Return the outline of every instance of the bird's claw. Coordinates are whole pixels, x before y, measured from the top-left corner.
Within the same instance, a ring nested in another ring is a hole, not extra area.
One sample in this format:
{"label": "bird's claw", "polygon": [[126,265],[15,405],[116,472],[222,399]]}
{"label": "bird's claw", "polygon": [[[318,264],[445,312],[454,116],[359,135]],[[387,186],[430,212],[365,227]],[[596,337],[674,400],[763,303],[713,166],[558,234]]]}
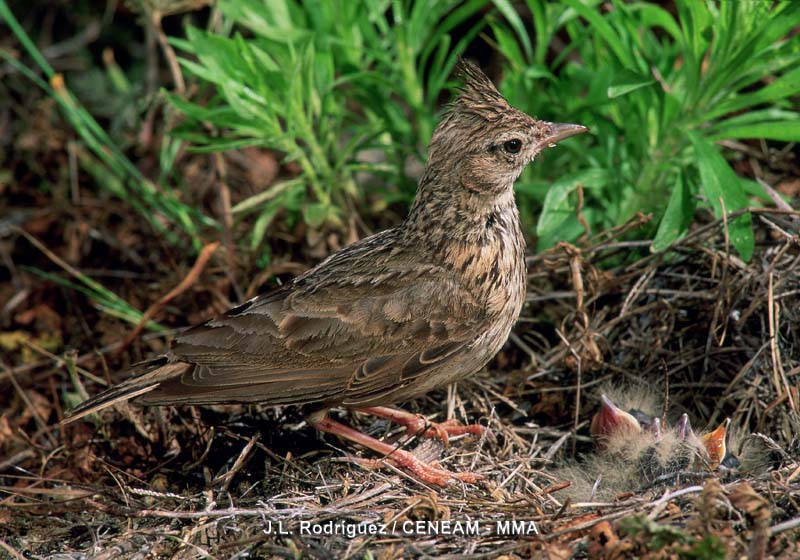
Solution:
{"label": "bird's claw", "polygon": [[466,483],[474,484],[482,480],[483,476],[475,473],[467,472],[453,472],[441,467],[437,461],[429,463],[424,462],[409,452],[402,450],[397,450],[389,456],[379,459],[368,459],[357,457],[351,457],[352,461],[369,470],[376,470],[388,463],[396,467],[410,471],[415,477],[426,483],[445,487],[454,480],[459,480]]}

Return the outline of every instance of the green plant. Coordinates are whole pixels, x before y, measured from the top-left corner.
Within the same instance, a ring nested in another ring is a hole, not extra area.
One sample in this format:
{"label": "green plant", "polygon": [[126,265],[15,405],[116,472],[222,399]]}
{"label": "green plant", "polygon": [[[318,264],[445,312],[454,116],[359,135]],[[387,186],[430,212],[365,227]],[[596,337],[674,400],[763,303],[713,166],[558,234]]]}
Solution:
{"label": "green plant", "polygon": [[[593,138],[578,138],[531,170],[518,185],[522,198],[529,197],[544,205],[537,229],[542,247],[579,236],[583,230],[574,213],[574,193],[579,184],[584,190],[587,204],[582,214],[594,229],[620,224],[639,211],[655,214],[653,250],[665,248],[685,233],[698,205],[710,207],[717,217],[749,206],[749,195],[763,195],[755,183],[738,178],[721,154],[717,140],[759,138],[784,142],[800,141],[800,116],[790,99],[800,93],[800,36],[790,34],[800,17],[800,2],[728,2],[677,0],[677,17],[658,5],[644,2],[565,0],[561,3],[527,0],[536,33],[532,43],[519,15],[506,0],[494,0],[502,17],[491,21],[498,47],[509,63],[502,89],[517,106],[541,117],[556,120],[573,120],[590,127]],[[743,257],[749,260],[754,244],[749,213],[728,223],[732,243]]]}
{"label": "green plant", "polygon": [[[219,227],[216,221],[183,203],[170,184],[179,176],[174,167],[183,141],[196,151],[218,151],[252,145],[277,149],[300,168],[300,174],[236,204],[234,217],[254,221],[246,242],[253,251],[269,251],[263,240],[269,225],[281,211],[316,228],[340,223],[353,208],[378,211],[395,202],[409,203],[417,181],[403,172],[410,160],[422,161],[436,121],[436,113],[456,59],[488,23],[504,62],[502,89],[514,105],[543,119],[577,122],[589,126],[593,134],[573,139],[532,166],[518,183],[519,200],[528,224],[541,208],[537,229],[540,248],[578,237],[584,230],[574,211],[578,187],[586,194],[582,215],[594,230],[621,224],[637,212],[652,212],[656,218],[641,235],[654,238],[653,249],[663,249],[686,232],[698,206],[711,209],[717,217],[746,207],[763,194],[757,184],[738,177],[724,158],[719,140],[759,138],[779,142],[800,141],[800,115],[791,102],[800,92],[800,35],[791,33],[800,15],[800,3],[675,0],[675,14],[654,3],[617,0],[526,0],[530,22],[511,0],[485,0],[424,2],[407,0],[219,0],[222,33],[188,27],[185,38],[169,39],[182,52],[181,65],[202,88],[195,98],[164,92],[185,119],[162,144],[162,176],[159,184],[145,178],[65,86],[1,0],[0,13],[46,80],[4,50],[0,55],[54,98],[90,150],[79,152],[81,165],[97,179],[99,185],[135,208],[172,243],[181,244],[188,237],[195,248],[201,246],[200,227]],[[745,258],[751,254],[754,241],[747,212],[728,223],[732,243]]]}
{"label": "green plant", "polygon": [[[439,93],[444,89],[458,55],[480,29],[480,23],[473,25],[456,45],[452,43],[449,32],[455,27],[466,23],[486,3],[482,1],[433,3],[378,0],[301,2],[292,0],[222,0],[219,5],[230,33],[220,34],[189,27],[186,40],[172,38],[171,43],[185,54],[179,62],[190,73],[213,88],[209,101],[190,101],[173,94],[168,98],[187,118],[172,134],[191,143],[193,150],[214,151],[253,145],[277,149],[299,165],[301,175],[239,204],[234,210],[240,217],[257,211],[256,225],[249,240],[251,248],[259,247],[267,226],[281,208],[301,212],[305,223],[316,229],[326,223],[341,224],[343,209],[351,207],[350,200],[363,200],[365,187],[360,187],[354,175],[364,171],[379,175],[395,190],[381,189],[380,196],[384,205],[394,200],[410,200],[414,182],[405,179],[401,171],[408,157],[423,159],[422,150],[432,135]],[[377,149],[381,155],[376,163],[362,157],[367,149]],[[202,128],[210,125],[215,131],[212,136]]]}
{"label": "green plant", "polygon": [[690,533],[684,529],[657,522],[649,519],[645,516],[632,516],[620,519],[618,523],[619,531],[635,542],[645,546],[645,550],[656,552],[661,551],[673,554],[682,559],[709,560],[723,560],[728,555],[725,545],[717,535],[707,534],[701,538]]}
{"label": "green plant", "polygon": [[[181,200],[169,185],[158,184],[146,178],[124,153],[119,145],[71,91],[64,76],[55,72],[45,57],[17,20],[4,0],[0,0],[0,22],[9,28],[34,63],[29,68],[16,52],[0,49],[0,59],[12,66],[55,101],[64,117],[72,126],[82,142],[76,145],[75,153],[81,168],[95,179],[100,188],[131,207],[169,242],[177,246],[195,249],[202,248],[201,227],[219,227],[215,221]],[[138,324],[144,316],[140,311],[101,283],[63,261],[33,237],[20,229],[20,234],[28,238],[33,245],[66,272],[72,279],[34,267],[22,268],[57,283],[83,293],[103,312],[133,324]],[[112,64],[107,64],[109,86],[123,91],[127,86],[119,68]],[[164,327],[153,321],[147,321],[145,325],[148,330],[163,331]]]}
{"label": "green plant", "polygon": [[[56,73],[16,19],[4,0],[0,0],[0,21],[5,22],[47,80],[38,76],[35,70],[24,65],[13,53],[0,48],[0,58],[13,66],[56,101],[65,117],[88,148],[104,168],[94,172],[108,179],[98,183],[107,187],[110,192],[132,206],[158,231],[168,240],[176,245],[185,244],[187,236],[193,248],[198,249],[202,246],[199,231],[200,225],[216,227],[216,222],[181,201],[169,186],[158,185],[146,178],[125,155],[96,120],[75,97],[68,88],[62,75]],[[179,237],[174,229],[182,233],[184,237]]]}

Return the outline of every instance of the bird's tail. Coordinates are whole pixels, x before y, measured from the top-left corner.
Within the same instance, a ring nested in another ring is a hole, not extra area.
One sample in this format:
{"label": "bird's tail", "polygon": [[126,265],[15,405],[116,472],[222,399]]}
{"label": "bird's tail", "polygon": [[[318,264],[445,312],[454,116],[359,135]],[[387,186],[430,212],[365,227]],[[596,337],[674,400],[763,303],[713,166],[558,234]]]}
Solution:
{"label": "bird's tail", "polygon": [[185,372],[191,365],[184,362],[176,362],[170,363],[166,355],[158,358],[136,364],[130,370],[131,377],[119,384],[110,387],[101,393],[87,400],[71,411],[65,419],[61,421],[61,425],[69,424],[83,417],[97,412],[120,402],[124,402],[151,391],[156,388],[163,382],[179,376]]}

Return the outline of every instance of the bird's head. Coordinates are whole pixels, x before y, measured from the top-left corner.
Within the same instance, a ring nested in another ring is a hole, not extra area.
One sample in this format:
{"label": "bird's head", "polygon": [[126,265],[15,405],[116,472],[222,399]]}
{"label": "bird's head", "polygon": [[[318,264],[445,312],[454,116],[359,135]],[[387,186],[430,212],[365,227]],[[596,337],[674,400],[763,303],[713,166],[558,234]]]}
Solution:
{"label": "bird's head", "polygon": [[590,431],[600,451],[606,451],[609,447],[613,449],[623,446],[632,438],[636,438],[644,433],[643,427],[634,415],[616,406],[606,395],[602,394],[600,398],[601,407],[591,420]]}
{"label": "bird's head", "polygon": [[472,63],[461,60],[456,71],[464,81],[459,94],[450,105],[433,135],[429,150],[429,165],[450,161],[449,171],[455,175],[459,186],[475,194],[493,196],[510,190],[525,167],[539,152],[570,136],[586,132],[586,128],[580,125],[552,123],[538,120],[510,106],[488,78]]}

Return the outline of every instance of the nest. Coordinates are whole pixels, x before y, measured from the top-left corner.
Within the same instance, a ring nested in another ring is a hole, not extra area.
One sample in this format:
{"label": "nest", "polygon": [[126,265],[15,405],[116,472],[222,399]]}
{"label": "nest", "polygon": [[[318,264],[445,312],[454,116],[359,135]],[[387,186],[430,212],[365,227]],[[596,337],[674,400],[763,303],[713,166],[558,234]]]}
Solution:
{"label": "nest", "polygon": [[[105,412],[92,423],[60,429],[61,397],[81,359],[57,357],[48,366],[4,368],[1,379],[11,397],[0,427],[2,498],[0,513],[0,547],[11,555],[17,548],[40,558],[59,552],[58,558],[245,557],[305,558],[455,556],[660,558],[694,554],[709,558],[738,555],[799,557],[800,453],[797,380],[800,364],[800,213],[759,209],[753,213],[758,245],[751,262],[742,262],[730,247],[725,220],[701,225],[667,251],[650,255],[645,242],[625,241],[628,232],[646,220],[643,216],[622,228],[529,258],[528,304],[510,342],[488,369],[470,380],[410,404],[411,409],[438,421],[450,417],[487,424],[485,435],[452,438],[448,446],[410,436],[383,421],[352,412],[338,413],[346,422],[453,470],[470,470],[485,477],[481,484],[432,488],[389,466],[368,470],[350,456],[361,451],[311,430],[296,410],[242,406],[139,409],[131,406]],[[667,419],[687,412],[695,426],[713,425],[729,417],[740,434],[761,439],[768,468],[757,472],[665,478],[601,501],[576,501],[566,496],[565,464],[580,465],[581,457],[593,453],[587,425],[601,387],[611,384],[649,394]]]}

